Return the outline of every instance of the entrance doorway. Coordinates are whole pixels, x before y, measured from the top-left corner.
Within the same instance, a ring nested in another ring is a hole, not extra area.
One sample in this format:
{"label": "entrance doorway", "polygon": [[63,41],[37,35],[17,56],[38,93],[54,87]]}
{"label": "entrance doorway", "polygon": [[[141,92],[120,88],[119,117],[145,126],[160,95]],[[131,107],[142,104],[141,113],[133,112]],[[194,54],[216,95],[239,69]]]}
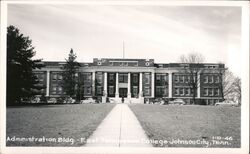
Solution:
{"label": "entrance doorway", "polygon": [[122,98],[122,97],[125,98],[127,97],[127,88],[119,88],[119,97]]}

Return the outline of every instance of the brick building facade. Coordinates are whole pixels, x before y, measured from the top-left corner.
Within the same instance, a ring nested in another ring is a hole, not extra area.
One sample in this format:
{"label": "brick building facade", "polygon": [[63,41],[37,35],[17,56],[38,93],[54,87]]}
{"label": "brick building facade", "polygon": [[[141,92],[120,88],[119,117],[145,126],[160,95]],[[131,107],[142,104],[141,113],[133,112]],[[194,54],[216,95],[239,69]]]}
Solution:
{"label": "brick building facade", "polygon": [[[223,99],[221,92],[222,77],[220,73],[224,68],[224,64],[211,63],[193,64],[171,63],[166,64],[160,63],[154,63],[154,59],[108,59],[104,58],[100,59],[94,58],[92,63],[80,63],[80,66],[76,75],[81,88],[81,95],[82,99],[95,96],[103,97],[117,100],[124,97],[126,102],[138,103],[142,103],[144,99],[148,99],[152,100],[156,98],[163,98],[169,100],[180,98],[184,100],[189,104],[192,99],[194,91],[196,99],[207,104],[213,104]],[[65,93],[63,89],[63,82],[62,69],[65,62],[42,62],[46,66],[41,69],[34,71],[39,80],[39,84],[47,87],[40,92],[47,97],[64,97]],[[199,86],[197,87],[197,91],[193,90],[190,85],[190,81],[191,75],[185,71],[188,67],[190,68],[195,67],[199,68],[198,77]]]}

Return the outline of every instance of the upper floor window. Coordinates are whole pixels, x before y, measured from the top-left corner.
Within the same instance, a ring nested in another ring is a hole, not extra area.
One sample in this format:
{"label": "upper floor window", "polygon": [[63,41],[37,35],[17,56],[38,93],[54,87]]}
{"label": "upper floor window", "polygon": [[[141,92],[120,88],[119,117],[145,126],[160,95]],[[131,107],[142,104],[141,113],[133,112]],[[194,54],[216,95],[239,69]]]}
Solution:
{"label": "upper floor window", "polygon": [[187,75],[185,78],[185,83],[189,83],[190,81],[190,76]]}
{"label": "upper floor window", "polygon": [[58,80],[62,80],[62,74],[58,74]]}
{"label": "upper floor window", "polygon": [[115,74],[111,73],[109,75],[109,81],[113,82],[115,77]]}
{"label": "upper floor window", "polygon": [[133,75],[132,79],[133,83],[138,83],[138,74],[133,74],[132,77]]}
{"label": "upper floor window", "polygon": [[208,76],[204,76],[204,83],[208,83]]}
{"label": "upper floor window", "polygon": [[213,83],[213,76],[211,75],[209,76],[208,77],[208,81],[209,83]]}
{"label": "upper floor window", "polygon": [[213,96],[213,88],[209,88],[209,96]]}
{"label": "upper floor window", "polygon": [[57,74],[53,74],[52,77],[53,80],[57,80]]}
{"label": "upper floor window", "polygon": [[102,74],[98,73],[97,74],[96,78],[98,83],[102,83]]}
{"label": "upper floor window", "polygon": [[180,83],[184,83],[184,75],[181,75],[180,78]]}
{"label": "upper floor window", "polygon": [[180,88],[180,94],[181,96],[184,95],[184,88]]}
{"label": "upper floor window", "polygon": [[204,96],[208,96],[208,88],[204,88]]}
{"label": "upper floor window", "polygon": [[174,90],[175,95],[179,95],[179,88],[175,88],[175,92]]}
{"label": "upper floor window", "polygon": [[[84,82],[91,82],[92,78],[92,73],[83,73],[82,75],[82,79],[80,79]],[[98,76],[101,74],[98,74],[97,77],[98,79]]]}
{"label": "upper floor window", "polygon": [[219,96],[219,92],[220,92],[219,88],[215,88],[217,89],[214,89],[214,94],[215,96]]}
{"label": "upper floor window", "polygon": [[121,74],[123,73],[119,74],[119,83],[128,83],[128,74]]}
{"label": "upper floor window", "polygon": [[175,82],[178,83],[179,81],[179,75],[175,75]]}
{"label": "upper floor window", "polygon": [[144,79],[145,84],[149,84],[150,82],[150,74],[146,73],[145,76],[145,81]]}
{"label": "upper floor window", "polygon": [[219,83],[219,76],[214,76],[214,80],[216,81],[213,82],[218,83]]}
{"label": "upper floor window", "polygon": [[190,88],[185,88],[185,95],[188,95],[186,96],[190,95]]}

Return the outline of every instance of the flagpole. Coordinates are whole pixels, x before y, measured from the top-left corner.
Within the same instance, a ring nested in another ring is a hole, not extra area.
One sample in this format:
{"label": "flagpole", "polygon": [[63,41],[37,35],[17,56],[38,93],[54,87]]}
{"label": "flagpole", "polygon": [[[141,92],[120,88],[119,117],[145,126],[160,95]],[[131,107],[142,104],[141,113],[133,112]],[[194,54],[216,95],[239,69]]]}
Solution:
{"label": "flagpole", "polygon": [[123,43],[123,60],[125,57],[125,49],[124,40]]}

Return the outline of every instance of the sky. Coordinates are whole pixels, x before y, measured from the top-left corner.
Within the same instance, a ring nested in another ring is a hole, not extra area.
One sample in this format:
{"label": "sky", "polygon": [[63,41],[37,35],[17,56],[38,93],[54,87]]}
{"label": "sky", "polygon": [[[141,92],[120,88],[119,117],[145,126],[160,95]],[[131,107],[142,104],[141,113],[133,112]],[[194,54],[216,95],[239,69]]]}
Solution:
{"label": "sky", "polygon": [[72,47],[77,56],[77,62],[92,62],[94,58],[123,58],[123,41],[124,43],[125,58],[137,58],[154,59],[156,63],[172,63],[179,62],[179,56],[191,53],[198,53],[203,55],[208,63],[223,62],[235,75],[240,76],[241,48],[241,7],[207,6],[173,6],[153,5],[149,6],[137,5],[92,5],[80,4],[76,5],[70,4],[49,4],[8,4],[7,24],[17,26],[25,36],[29,36],[36,51],[36,56],[33,58],[41,58],[46,61],[64,61]]}

